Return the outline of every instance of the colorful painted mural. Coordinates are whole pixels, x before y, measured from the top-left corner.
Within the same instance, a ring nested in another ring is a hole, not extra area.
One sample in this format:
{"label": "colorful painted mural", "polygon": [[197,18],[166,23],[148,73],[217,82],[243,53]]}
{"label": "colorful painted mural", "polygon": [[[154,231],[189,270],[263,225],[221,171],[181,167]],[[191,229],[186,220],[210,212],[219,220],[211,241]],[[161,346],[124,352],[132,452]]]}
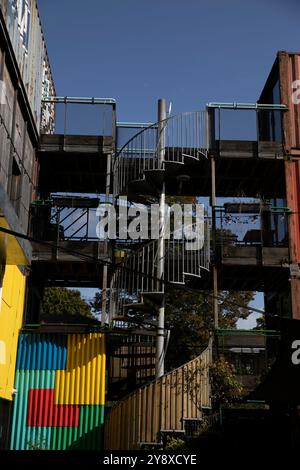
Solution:
{"label": "colorful painted mural", "polygon": [[12,422],[11,450],[98,450],[102,448],[102,440],[104,417],[105,389],[105,336],[100,333],[74,334],[50,334],[22,333],[20,337],[16,370],[15,385],[17,393],[15,398]]}

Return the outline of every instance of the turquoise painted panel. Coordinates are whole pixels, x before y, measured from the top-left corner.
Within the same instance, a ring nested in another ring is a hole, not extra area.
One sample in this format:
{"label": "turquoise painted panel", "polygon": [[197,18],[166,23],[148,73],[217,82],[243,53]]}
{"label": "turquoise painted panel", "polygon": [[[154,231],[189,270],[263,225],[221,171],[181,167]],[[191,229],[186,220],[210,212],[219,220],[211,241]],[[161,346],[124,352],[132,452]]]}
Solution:
{"label": "turquoise painted panel", "polygon": [[[38,428],[27,427],[28,390],[35,388],[55,388],[55,371],[47,371],[43,370],[39,371],[30,371],[22,370],[16,372],[15,386],[17,393],[14,399],[12,426],[11,450],[26,450],[37,444],[39,438]],[[45,431],[43,435],[46,439],[45,444],[46,448],[50,450],[50,442],[51,434],[52,433]]]}

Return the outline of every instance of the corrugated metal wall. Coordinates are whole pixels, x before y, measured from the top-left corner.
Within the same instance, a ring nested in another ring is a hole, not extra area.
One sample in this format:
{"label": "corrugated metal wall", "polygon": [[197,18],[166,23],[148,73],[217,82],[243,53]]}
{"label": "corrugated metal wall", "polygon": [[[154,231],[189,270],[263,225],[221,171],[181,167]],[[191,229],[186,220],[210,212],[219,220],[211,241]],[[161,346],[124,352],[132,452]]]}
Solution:
{"label": "corrugated metal wall", "polygon": [[[35,170],[37,142],[32,127],[32,123],[25,111],[26,103],[16,79],[15,69],[10,66],[9,53],[15,56],[27,95],[29,103],[38,131],[40,126],[42,94],[53,95],[55,92],[39,17],[36,0],[3,0],[0,4],[3,20],[1,17],[1,29],[7,27],[13,50],[3,41],[0,46],[0,144],[1,152],[0,175],[0,184],[7,193],[18,217],[23,231],[27,232],[28,226],[29,210],[34,188],[37,183],[37,175]],[[54,117],[52,107],[47,115],[43,115],[43,125],[51,129]]]}
{"label": "corrugated metal wall", "polygon": [[290,257],[292,262],[296,263],[300,263],[300,159],[292,159],[285,162],[286,179],[287,195],[287,205],[292,212],[289,216],[289,225],[290,247]]}
{"label": "corrugated metal wall", "polygon": [[[285,149],[287,153],[294,153],[300,155],[300,86],[295,84],[295,82],[300,80],[300,54],[284,52],[278,52],[281,102],[288,106],[289,113],[284,113],[283,117],[284,139]],[[294,100],[298,97],[299,104]]]}
{"label": "corrugated metal wall", "polygon": [[36,0],[1,0],[0,5],[15,55],[20,71],[37,127],[39,130],[40,124],[42,95],[54,94],[54,87],[43,33],[42,29]]}
{"label": "corrugated metal wall", "polygon": [[[283,125],[284,145],[285,153],[289,158],[285,163],[286,191],[287,206],[291,209],[291,213],[289,216],[289,232],[290,264],[299,265],[300,261],[300,160],[299,162],[300,153],[300,54],[280,51],[278,57],[281,102],[288,106],[288,112],[283,114]],[[290,283],[291,287],[291,292],[292,314],[293,318],[300,319],[300,279],[292,274]]]}
{"label": "corrugated metal wall", "polygon": [[2,285],[2,292],[0,292],[1,305],[0,306],[0,397],[8,400],[12,400],[13,396],[14,379],[17,350],[18,335],[22,324],[24,304],[26,277],[17,266],[10,265],[6,265]]}
{"label": "corrugated metal wall", "polygon": [[211,351],[210,346],[198,357],[179,368],[165,375],[161,378],[135,391],[111,408],[106,418],[105,425],[105,450],[117,450],[138,449],[142,443],[160,443],[160,431],[184,430],[184,418],[198,419],[202,417],[204,407],[211,407],[209,379],[209,365],[211,358]]}
{"label": "corrugated metal wall", "polygon": [[59,334],[46,334],[22,333],[19,340],[18,356],[15,381],[16,395],[13,409],[11,449],[16,450],[45,449],[52,450],[78,449],[97,450],[102,448],[105,394],[105,338],[103,334],[97,333],[63,335]]}
{"label": "corrugated metal wall", "polygon": [[[290,263],[294,265],[300,265],[300,162],[299,158],[291,158],[285,162],[286,188],[287,205],[291,211],[289,215],[289,251]],[[295,276],[291,276],[290,284],[291,288],[292,317],[295,319],[300,319],[300,279]]]}

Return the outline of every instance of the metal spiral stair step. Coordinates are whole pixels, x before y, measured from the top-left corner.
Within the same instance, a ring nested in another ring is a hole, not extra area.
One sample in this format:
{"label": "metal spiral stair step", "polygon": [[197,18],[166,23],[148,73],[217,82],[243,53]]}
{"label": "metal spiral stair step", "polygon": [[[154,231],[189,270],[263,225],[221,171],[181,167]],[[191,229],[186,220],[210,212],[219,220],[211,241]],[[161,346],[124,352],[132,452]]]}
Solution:
{"label": "metal spiral stair step", "polygon": [[195,170],[195,165],[199,165],[199,159],[194,156],[185,154],[182,157],[183,161],[173,160],[165,160],[163,164],[165,168],[153,168],[141,170],[139,179],[136,174],[136,173],[129,170],[126,176],[127,183],[127,187],[123,189],[122,194],[126,194],[129,192],[133,197],[138,193],[150,196],[157,196],[158,192],[157,188],[160,188],[166,177],[180,175],[184,168],[184,173],[191,177]]}
{"label": "metal spiral stair step", "polygon": [[143,326],[151,326],[155,327],[157,326],[157,322],[152,320],[149,320],[142,318],[126,316],[127,315],[123,316],[118,316],[114,318],[114,321],[120,321],[128,323],[131,323]]}
{"label": "metal spiral stair step", "polygon": [[155,356],[155,352],[151,353],[152,352],[144,352],[146,353],[140,352],[142,353],[123,353],[125,354],[119,353],[113,354],[113,357],[120,358],[125,358],[123,359],[132,358],[154,358]]}
{"label": "metal spiral stair step", "polygon": [[151,182],[146,180],[145,176],[143,177],[145,178],[132,180],[128,182],[127,189],[121,194],[126,194],[126,196],[128,192],[131,196],[135,196],[139,197],[141,195],[145,195],[145,197],[158,197],[158,190]]}
{"label": "metal spiral stair step", "polygon": [[164,294],[164,292],[162,291],[156,291],[148,292],[144,291],[140,293],[140,295],[142,300],[142,302],[144,298],[149,300],[155,304],[160,304],[163,298]]}
{"label": "metal spiral stair step", "polygon": [[[114,329],[120,334],[129,335],[138,335],[148,337],[155,337],[157,333],[156,334],[156,330],[138,329],[131,328],[127,328],[123,327],[124,328],[119,327]],[[142,345],[142,343],[137,343],[138,345]],[[144,345],[149,345],[149,343],[145,343]],[[135,343],[131,343],[129,344],[133,344]]]}
{"label": "metal spiral stair step", "polygon": [[131,303],[128,303],[123,305],[124,309],[127,310],[131,309],[144,311],[148,311],[149,309],[147,305],[145,303],[141,302],[135,302]]}
{"label": "metal spiral stair step", "polygon": [[131,365],[127,365],[121,366],[122,369],[126,369],[145,370],[153,369],[155,368],[155,364],[154,363],[152,364],[138,364],[140,365],[135,364]]}

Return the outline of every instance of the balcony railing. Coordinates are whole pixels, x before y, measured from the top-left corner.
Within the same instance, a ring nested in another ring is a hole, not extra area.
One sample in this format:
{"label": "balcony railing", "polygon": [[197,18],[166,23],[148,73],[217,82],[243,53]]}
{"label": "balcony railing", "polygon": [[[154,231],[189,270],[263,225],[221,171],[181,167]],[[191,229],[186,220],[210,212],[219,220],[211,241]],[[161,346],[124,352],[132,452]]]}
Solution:
{"label": "balcony railing", "polygon": [[111,136],[115,137],[116,121],[116,103],[114,99],[110,98],[87,98],[65,97],[45,97],[42,102],[41,131],[42,134],[77,135],[88,136]]}
{"label": "balcony railing", "polygon": [[[172,116],[159,123],[156,123],[146,127],[142,125],[140,130],[121,147],[118,152],[114,164],[114,192],[116,196],[128,192],[128,185],[134,181],[143,180],[147,172],[150,172],[164,169],[165,163],[183,164],[186,158],[198,159],[207,156],[207,138],[206,115],[206,111],[196,111]],[[125,126],[121,126],[120,132],[125,129]]]}
{"label": "balcony railing", "polygon": [[209,148],[214,149],[217,141],[248,141],[282,143],[282,115],[287,109],[285,105],[277,104],[223,103],[209,103],[207,106],[209,129]]}
{"label": "balcony railing", "polygon": [[251,203],[228,203],[216,208],[216,245],[222,248],[233,246],[251,246],[274,247],[288,247],[288,220],[289,212],[287,208],[280,208],[274,207],[269,204]]}
{"label": "balcony railing", "polygon": [[96,226],[99,221],[99,218],[96,213],[100,201],[99,198],[57,195],[46,201],[35,201],[31,206],[31,230],[33,237],[39,240],[50,241],[98,241],[96,230]]}

